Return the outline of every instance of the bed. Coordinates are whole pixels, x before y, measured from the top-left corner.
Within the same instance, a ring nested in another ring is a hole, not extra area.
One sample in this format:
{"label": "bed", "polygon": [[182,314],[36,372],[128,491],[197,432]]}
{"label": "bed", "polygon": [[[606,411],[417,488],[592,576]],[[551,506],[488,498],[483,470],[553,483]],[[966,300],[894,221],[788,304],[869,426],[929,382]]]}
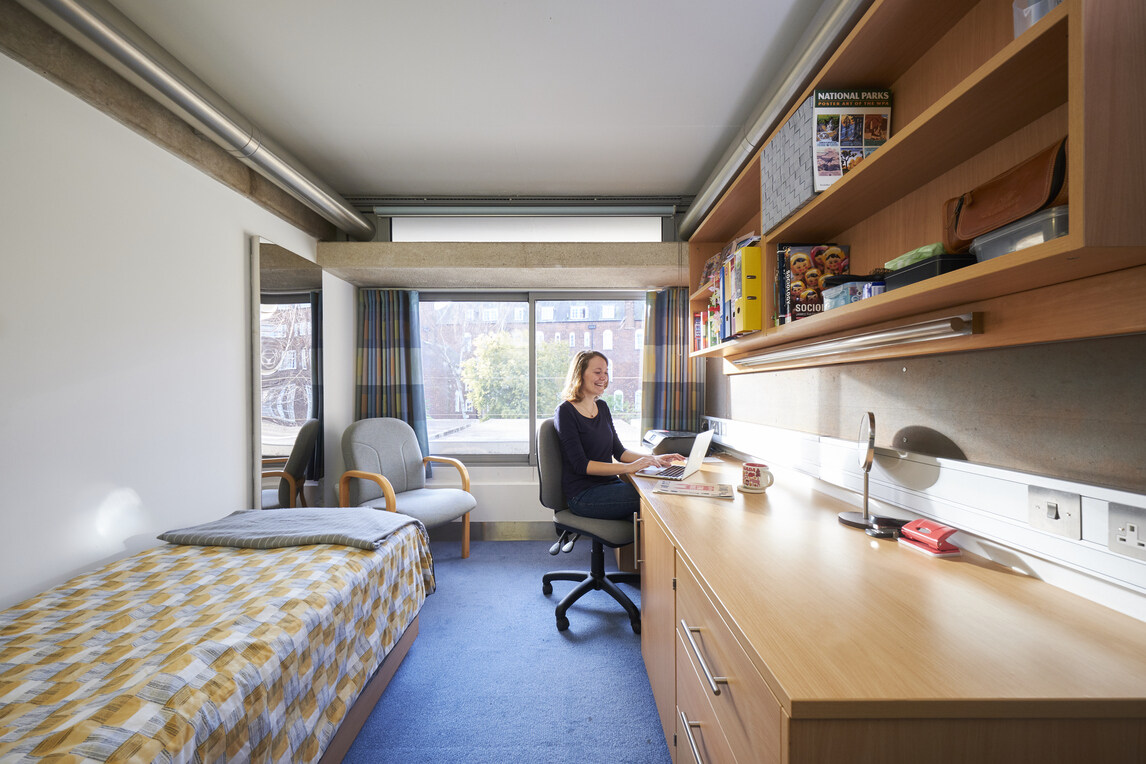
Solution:
{"label": "bed", "polygon": [[[171,542],[84,574],[0,613],[0,761],[314,762],[340,759],[417,633],[417,613],[434,586],[433,564],[424,527],[412,518],[372,510],[310,510],[241,511],[212,524],[169,532],[160,537]],[[256,531],[232,529],[238,521],[262,527]],[[351,522],[354,531],[330,523]]]}

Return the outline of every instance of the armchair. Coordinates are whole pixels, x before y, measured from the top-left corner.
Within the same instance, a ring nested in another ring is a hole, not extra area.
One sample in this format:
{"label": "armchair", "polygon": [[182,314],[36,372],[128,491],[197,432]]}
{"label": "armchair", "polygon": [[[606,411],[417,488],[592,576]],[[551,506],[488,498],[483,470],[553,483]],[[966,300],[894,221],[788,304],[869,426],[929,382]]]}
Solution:
{"label": "armchair", "polygon": [[[361,506],[394,511],[417,518],[429,529],[462,518],[462,558],[468,558],[470,550],[470,512],[477,504],[471,492],[468,470],[459,460],[441,456],[423,456],[413,429],[404,421],[393,418],[372,418],[358,421],[350,425],[343,434],[342,447],[346,470],[339,480],[339,502],[341,507]],[[425,467],[426,463],[440,463],[454,467],[460,473],[462,488],[427,488],[425,484]]]}
{"label": "armchair", "polygon": [[280,477],[277,491],[267,490],[262,491],[261,505],[263,509],[294,508],[297,502],[303,507],[307,507],[303,490],[306,468],[311,459],[315,449],[320,430],[318,419],[309,419],[301,427],[284,468],[280,471],[262,471],[262,478]]}

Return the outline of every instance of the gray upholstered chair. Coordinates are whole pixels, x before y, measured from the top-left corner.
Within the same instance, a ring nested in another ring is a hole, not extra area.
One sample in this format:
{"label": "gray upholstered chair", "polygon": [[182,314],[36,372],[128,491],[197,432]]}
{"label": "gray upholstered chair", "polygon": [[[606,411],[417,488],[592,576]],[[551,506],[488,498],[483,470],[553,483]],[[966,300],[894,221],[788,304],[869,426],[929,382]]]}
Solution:
{"label": "gray upholstered chair", "polygon": [[[470,512],[476,505],[476,500],[469,491],[470,485],[468,470],[459,460],[441,456],[423,456],[414,431],[406,422],[393,418],[372,418],[358,421],[350,425],[343,434],[342,449],[346,471],[342,474],[339,484],[340,507],[363,506],[394,511],[414,517],[430,528],[462,518],[462,558],[468,558],[470,550]],[[425,467],[426,463],[442,463],[456,468],[461,476],[462,488],[427,488],[425,482]]]}
{"label": "gray upholstered chair", "polygon": [[319,419],[309,419],[301,427],[284,468],[280,471],[262,471],[262,478],[280,477],[277,490],[262,490],[261,503],[262,509],[294,508],[296,504],[307,507],[303,491],[305,480],[305,471],[313,456],[320,431]]}
{"label": "gray upholstered chair", "polygon": [[541,504],[554,511],[554,522],[557,533],[571,532],[592,540],[590,571],[556,571],[543,574],[543,594],[552,594],[552,581],[569,581],[580,582],[557,605],[555,612],[558,631],[565,631],[570,624],[566,615],[568,608],[589,591],[603,590],[613,597],[628,613],[633,631],[640,634],[641,623],[639,610],[625,593],[618,587],[618,583],[639,584],[639,574],[624,572],[605,573],[603,547],[617,548],[634,542],[634,523],[630,520],[605,520],[578,516],[568,509],[561,483],[562,467],[563,462],[559,437],[553,422],[551,418],[541,423],[538,439],[538,463]]}

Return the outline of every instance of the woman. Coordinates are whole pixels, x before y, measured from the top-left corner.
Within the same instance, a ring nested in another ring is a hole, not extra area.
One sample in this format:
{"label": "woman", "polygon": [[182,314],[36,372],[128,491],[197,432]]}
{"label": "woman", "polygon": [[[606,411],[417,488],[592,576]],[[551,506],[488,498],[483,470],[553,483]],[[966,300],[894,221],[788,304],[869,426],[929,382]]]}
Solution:
{"label": "woman", "polygon": [[563,394],[564,402],[558,406],[553,420],[561,442],[563,462],[562,486],[568,505],[573,513],[580,516],[604,519],[628,519],[639,507],[639,496],[633,485],[619,477],[652,466],[665,466],[683,458],[676,454],[653,456],[635,453],[626,449],[620,441],[614,428],[609,407],[600,397],[609,384],[608,360],[598,351],[581,351],[573,359]]}

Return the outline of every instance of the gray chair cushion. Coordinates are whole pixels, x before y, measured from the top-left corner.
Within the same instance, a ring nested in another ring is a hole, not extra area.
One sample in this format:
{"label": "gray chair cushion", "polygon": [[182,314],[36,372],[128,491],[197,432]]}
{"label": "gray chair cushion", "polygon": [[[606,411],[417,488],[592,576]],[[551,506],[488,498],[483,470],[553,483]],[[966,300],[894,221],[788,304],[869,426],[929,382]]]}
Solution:
{"label": "gray chair cushion", "polygon": [[[345,469],[383,474],[390,482],[397,494],[425,487],[425,469],[420,448],[414,431],[405,421],[392,418],[372,418],[354,422],[345,430],[342,441]],[[364,505],[383,496],[381,488],[371,481],[353,480],[350,484],[349,504]]]}
{"label": "gray chair cushion", "polygon": [[541,422],[538,433],[538,465],[540,489],[540,501],[542,505],[556,512],[567,508],[566,499],[563,492],[561,476],[563,467],[560,439],[552,418]]}
{"label": "gray chair cushion", "polygon": [[[476,499],[469,493],[460,489],[448,488],[421,488],[396,494],[396,512],[419,519],[426,527],[430,528],[450,522],[461,517],[476,506]],[[361,505],[374,507],[380,509],[385,507],[385,498],[379,498]]]}
{"label": "gray chair cushion", "polygon": [[629,520],[612,520],[589,518],[576,515],[570,510],[563,510],[554,513],[554,522],[560,529],[569,530],[599,539],[607,546],[614,547],[625,546],[634,542],[634,530],[633,523]]}

